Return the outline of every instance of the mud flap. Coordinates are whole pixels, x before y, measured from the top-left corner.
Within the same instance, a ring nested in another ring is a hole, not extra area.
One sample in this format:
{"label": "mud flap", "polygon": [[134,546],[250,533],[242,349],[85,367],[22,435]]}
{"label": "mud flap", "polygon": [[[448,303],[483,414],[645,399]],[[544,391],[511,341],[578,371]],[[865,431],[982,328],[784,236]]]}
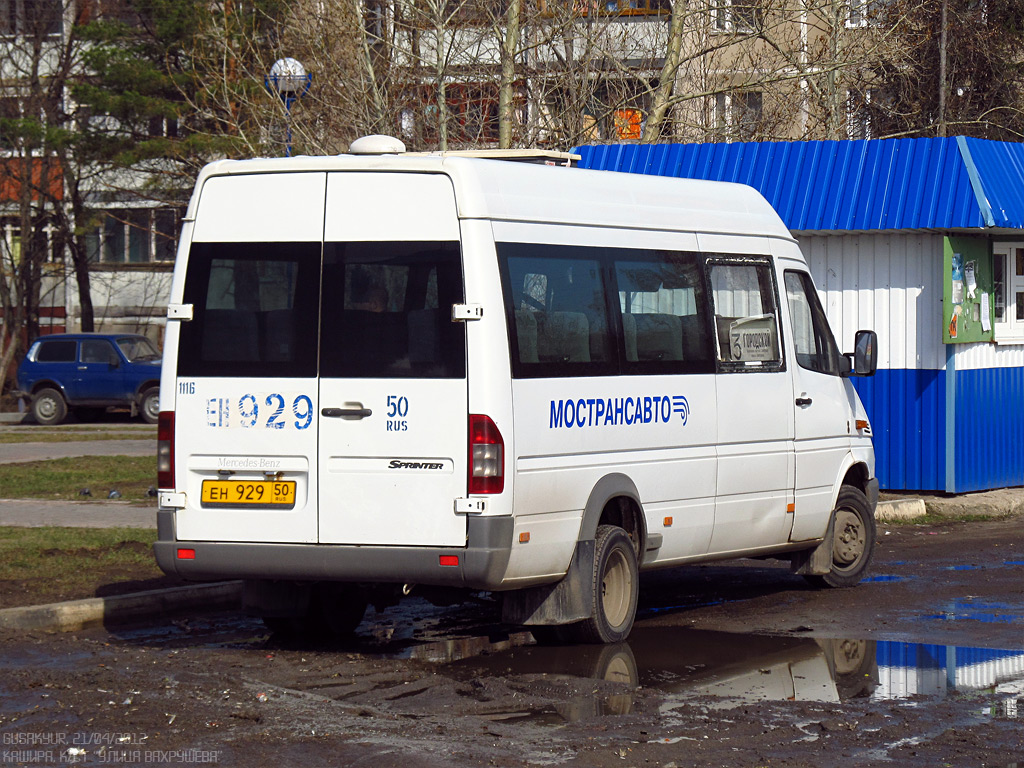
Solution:
{"label": "mud flap", "polygon": [[558,583],[508,592],[504,594],[502,613],[502,623],[518,625],[559,625],[577,622],[589,618],[593,613],[593,583],[595,544],[593,539],[578,542],[568,570],[564,578]]}
{"label": "mud flap", "polygon": [[834,515],[830,515],[829,524],[822,542],[815,548],[794,553],[791,562],[791,572],[800,575],[827,575],[831,570],[833,558]]}

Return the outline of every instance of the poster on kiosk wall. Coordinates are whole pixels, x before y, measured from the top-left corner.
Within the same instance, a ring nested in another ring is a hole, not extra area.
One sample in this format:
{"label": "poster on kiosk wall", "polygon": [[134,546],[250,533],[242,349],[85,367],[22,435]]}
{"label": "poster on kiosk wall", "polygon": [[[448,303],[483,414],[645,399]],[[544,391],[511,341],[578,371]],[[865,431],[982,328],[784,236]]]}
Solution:
{"label": "poster on kiosk wall", "polygon": [[975,237],[945,237],[944,242],[943,281],[943,343],[957,343],[990,342],[994,340],[992,295],[994,283],[991,243],[987,238]]}

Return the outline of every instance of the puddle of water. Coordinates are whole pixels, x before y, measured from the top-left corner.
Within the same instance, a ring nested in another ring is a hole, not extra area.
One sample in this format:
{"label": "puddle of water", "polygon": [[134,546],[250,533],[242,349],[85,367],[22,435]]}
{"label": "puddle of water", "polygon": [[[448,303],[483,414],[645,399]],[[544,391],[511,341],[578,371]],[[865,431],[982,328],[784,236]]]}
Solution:
{"label": "puddle of water", "polygon": [[945,570],[950,571],[962,571],[979,570],[982,566],[970,564],[964,564],[960,565],[948,566],[943,569]]}
{"label": "puddle of water", "polygon": [[975,621],[985,623],[1005,623],[1009,624],[1024,623],[1024,615],[1015,612],[1011,606],[1001,603],[976,602],[969,598],[954,601],[942,607],[941,612],[925,615],[924,619],[943,621]]}
{"label": "puddle of water", "polygon": [[[664,710],[694,699],[712,699],[711,706],[730,707],[745,701],[803,701],[838,702],[853,698],[889,700],[920,696],[944,697],[953,692],[984,692],[998,696],[995,715],[1016,718],[1018,697],[1024,714],[1024,650],[1003,650],[864,640],[757,636],[667,627],[637,627],[628,642],[610,646],[544,647],[531,646],[447,665],[446,672],[461,680],[521,675],[602,680],[619,685],[582,699],[571,699],[542,714],[545,723],[555,714],[564,722],[633,711],[633,693],[639,686],[665,694]],[[522,715],[537,718],[541,713],[523,711]]]}
{"label": "puddle of water", "polygon": [[887,575],[881,574],[868,577],[861,580],[861,583],[891,583],[907,581],[910,577],[894,575]]}

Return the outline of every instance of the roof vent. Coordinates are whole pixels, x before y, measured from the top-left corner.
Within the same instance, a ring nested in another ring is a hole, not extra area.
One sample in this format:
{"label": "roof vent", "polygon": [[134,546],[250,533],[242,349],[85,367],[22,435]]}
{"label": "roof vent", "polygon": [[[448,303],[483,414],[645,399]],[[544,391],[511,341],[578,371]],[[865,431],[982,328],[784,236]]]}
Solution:
{"label": "roof vent", "polygon": [[362,155],[403,154],[406,150],[405,144],[397,138],[385,135],[369,135],[358,138],[351,143],[349,149],[349,154]]}

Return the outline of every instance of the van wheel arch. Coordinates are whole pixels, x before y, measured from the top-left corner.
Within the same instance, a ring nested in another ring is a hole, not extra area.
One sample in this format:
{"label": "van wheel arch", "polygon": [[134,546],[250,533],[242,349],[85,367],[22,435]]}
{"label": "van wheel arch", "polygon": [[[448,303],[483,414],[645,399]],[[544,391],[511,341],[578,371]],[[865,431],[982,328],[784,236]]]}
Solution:
{"label": "van wheel arch", "polygon": [[633,481],[626,475],[619,473],[614,473],[605,476],[595,485],[585,506],[578,541],[589,541],[596,538],[598,527],[602,525],[611,525],[624,529],[632,542],[638,563],[642,563],[646,547],[647,535],[646,523],[639,494]]}
{"label": "van wheel arch", "polygon": [[857,488],[866,494],[868,489],[869,475],[868,468],[863,462],[856,463],[849,467],[834,494],[834,503],[838,500],[838,496],[843,486],[851,486]]}

